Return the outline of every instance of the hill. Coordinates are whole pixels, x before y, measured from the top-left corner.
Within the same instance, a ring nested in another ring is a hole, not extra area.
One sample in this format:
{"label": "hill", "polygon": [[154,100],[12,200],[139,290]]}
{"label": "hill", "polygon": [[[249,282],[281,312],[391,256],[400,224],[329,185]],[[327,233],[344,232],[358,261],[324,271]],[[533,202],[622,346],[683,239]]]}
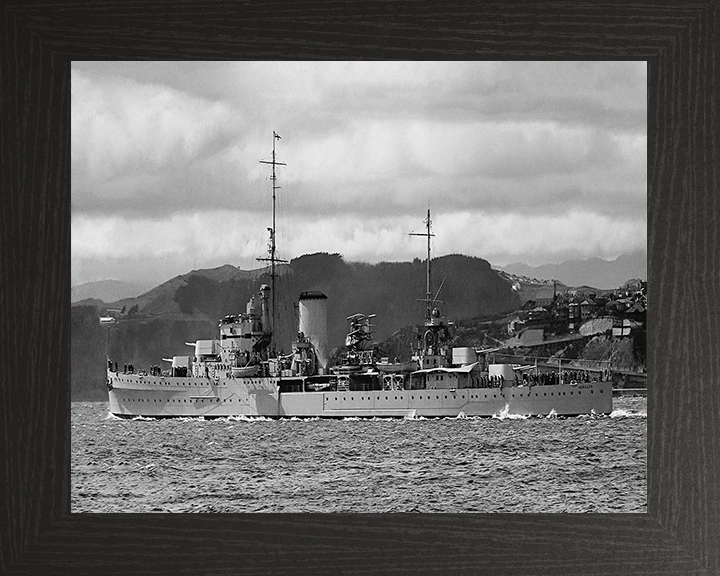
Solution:
{"label": "hill", "polygon": [[578,286],[585,285],[594,287],[598,289],[609,289],[618,287],[625,283],[628,279],[635,278],[647,279],[647,251],[636,251],[624,254],[615,259],[610,261],[599,258],[594,258],[583,260],[570,260],[557,264],[549,264],[533,267],[523,263],[513,263],[501,268],[508,273],[529,278],[550,279],[555,279],[569,286]]}
{"label": "hill", "polygon": [[[109,346],[110,356],[122,366],[126,361],[142,368],[161,363],[161,358],[189,352],[186,342],[215,337],[218,319],[228,314],[244,311],[247,302],[258,290],[261,283],[271,284],[266,270],[245,272],[230,265],[214,269],[194,271],[174,278],[137,297],[121,299],[105,306],[129,311],[112,328],[100,327],[97,319],[104,309],[96,303],[73,306],[71,319],[73,398],[86,397],[103,386],[105,346]],[[423,323],[425,304],[417,300],[425,296],[425,262],[416,259],[412,262],[384,262],[375,265],[347,262],[338,254],[317,253],[294,259],[280,270],[283,274],[276,280],[277,339],[279,348],[288,351],[296,329],[295,301],[302,291],[318,290],[328,295],[328,335],[331,347],[342,346],[347,329],[346,318],[353,313],[377,314],[376,341],[384,340],[404,326]],[[520,303],[510,284],[484,260],[460,255],[449,255],[433,260],[433,273],[437,287],[446,278],[439,296],[443,312],[449,319],[458,320],[495,315],[515,309]]]}

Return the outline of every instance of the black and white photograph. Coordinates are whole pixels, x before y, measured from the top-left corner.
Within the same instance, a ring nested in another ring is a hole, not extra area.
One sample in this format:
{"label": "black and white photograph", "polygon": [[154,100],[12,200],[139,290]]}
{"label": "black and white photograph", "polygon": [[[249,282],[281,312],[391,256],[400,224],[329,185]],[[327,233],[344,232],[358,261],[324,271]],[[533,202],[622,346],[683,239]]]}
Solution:
{"label": "black and white photograph", "polygon": [[646,61],[221,61],[72,61],[70,74],[71,176],[71,509],[73,513],[326,513],[647,513],[648,99]]}

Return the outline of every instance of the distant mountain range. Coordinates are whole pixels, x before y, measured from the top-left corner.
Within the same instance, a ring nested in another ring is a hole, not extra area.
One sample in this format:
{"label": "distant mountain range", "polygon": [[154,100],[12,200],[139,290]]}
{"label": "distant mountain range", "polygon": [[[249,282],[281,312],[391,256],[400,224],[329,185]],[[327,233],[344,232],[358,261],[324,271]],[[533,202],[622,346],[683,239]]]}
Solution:
{"label": "distant mountain range", "polygon": [[647,280],[647,251],[637,251],[624,254],[615,259],[610,261],[599,258],[569,260],[556,264],[548,264],[534,267],[523,263],[513,263],[500,268],[511,274],[533,278],[559,281],[566,285],[575,287],[584,285],[600,289],[610,289],[619,287],[629,280],[637,278]]}
{"label": "distant mountain range", "polygon": [[137,284],[116,280],[102,280],[100,281],[90,282],[78,285],[71,288],[71,302],[73,303],[88,299],[99,300],[106,302],[114,302],[121,299],[134,297],[139,295],[148,290],[151,286]]}
{"label": "distant mountain range", "polygon": [[[144,285],[116,280],[104,280],[85,283],[71,288],[71,303],[86,301],[96,304],[101,303],[115,303],[119,301],[140,297],[148,293],[156,293],[156,288],[164,287],[160,291],[167,289],[167,285],[178,285],[194,274],[202,275],[214,281],[220,282],[229,280],[248,279],[255,279],[267,273],[267,267],[253,270],[243,270],[229,264],[210,269],[193,270],[185,274],[176,277],[154,288],[150,285]],[[284,273],[284,264],[276,267],[279,274]]]}

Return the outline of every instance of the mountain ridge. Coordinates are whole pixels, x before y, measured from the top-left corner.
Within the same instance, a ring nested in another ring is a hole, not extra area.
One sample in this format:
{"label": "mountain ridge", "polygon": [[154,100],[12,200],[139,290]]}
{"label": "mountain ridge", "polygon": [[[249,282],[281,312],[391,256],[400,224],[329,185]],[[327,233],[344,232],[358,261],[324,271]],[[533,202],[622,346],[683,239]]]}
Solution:
{"label": "mountain ridge", "polygon": [[[568,286],[591,286],[602,289],[616,288],[632,278],[647,279],[647,251],[639,250],[622,254],[612,261],[596,257],[585,259],[572,259],[561,262],[531,266],[522,262],[516,262],[495,268],[517,276],[550,280],[557,280]],[[95,305],[97,300],[107,304],[120,303],[124,304],[136,298],[142,298],[169,283],[176,283],[184,281],[192,275],[202,275],[216,281],[223,281],[233,279],[256,279],[268,273],[269,268],[265,267],[249,270],[244,270],[230,264],[225,264],[215,268],[195,269],[170,279],[153,287],[141,284],[112,279],[87,282],[71,288],[71,303],[91,303]],[[280,274],[291,271],[286,263],[276,266],[276,271]],[[389,263],[368,264],[361,262],[347,262],[352,265],[371,266]],[[314,254],[306,254],[300,258]],[[594,269],[586,272],[587,268]],[[463,256],[453,254],[449,256]]]}
{"label": "mountain ridge", "polygon": [[569,286],[592,286],[599,289],[612,289],[620,286],[632,278],[647,279],[647,251],[639,250],[631,252],[624,253],[613,260],[606,260],[596,257],[585,259],[573,259],[554,264],[548,264],[533,266],[518,262],[499,267],[503,271],[519,276],[550,280],[555,279]]}
{"label": "mountain ridge", "polygon": [[123,281],[114,279],[103,280],[88,282],[71,287],[71,303],[74,303],[86,300],[99,300],[105,302],[111,302],[126,298],[134,297],[139,295],[150,288],[148,285]]}

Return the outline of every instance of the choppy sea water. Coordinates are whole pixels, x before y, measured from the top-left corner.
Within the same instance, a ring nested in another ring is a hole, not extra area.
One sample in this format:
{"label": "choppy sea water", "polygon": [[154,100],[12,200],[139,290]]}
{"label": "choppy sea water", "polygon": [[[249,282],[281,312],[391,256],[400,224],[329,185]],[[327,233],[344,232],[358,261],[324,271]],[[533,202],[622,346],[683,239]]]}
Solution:
{"label": "choppy sea water", "polygon": [[229,418],[209,420],[191,418],[122,420],[109,414],[107,403],[72,403],[72,483],[71,504],[73,512],[515,512],[647,512],[647,426],[646,397],[614,398],[614,412],[610,416],[457,418],[437,419],[402,419],[284,420]]}

